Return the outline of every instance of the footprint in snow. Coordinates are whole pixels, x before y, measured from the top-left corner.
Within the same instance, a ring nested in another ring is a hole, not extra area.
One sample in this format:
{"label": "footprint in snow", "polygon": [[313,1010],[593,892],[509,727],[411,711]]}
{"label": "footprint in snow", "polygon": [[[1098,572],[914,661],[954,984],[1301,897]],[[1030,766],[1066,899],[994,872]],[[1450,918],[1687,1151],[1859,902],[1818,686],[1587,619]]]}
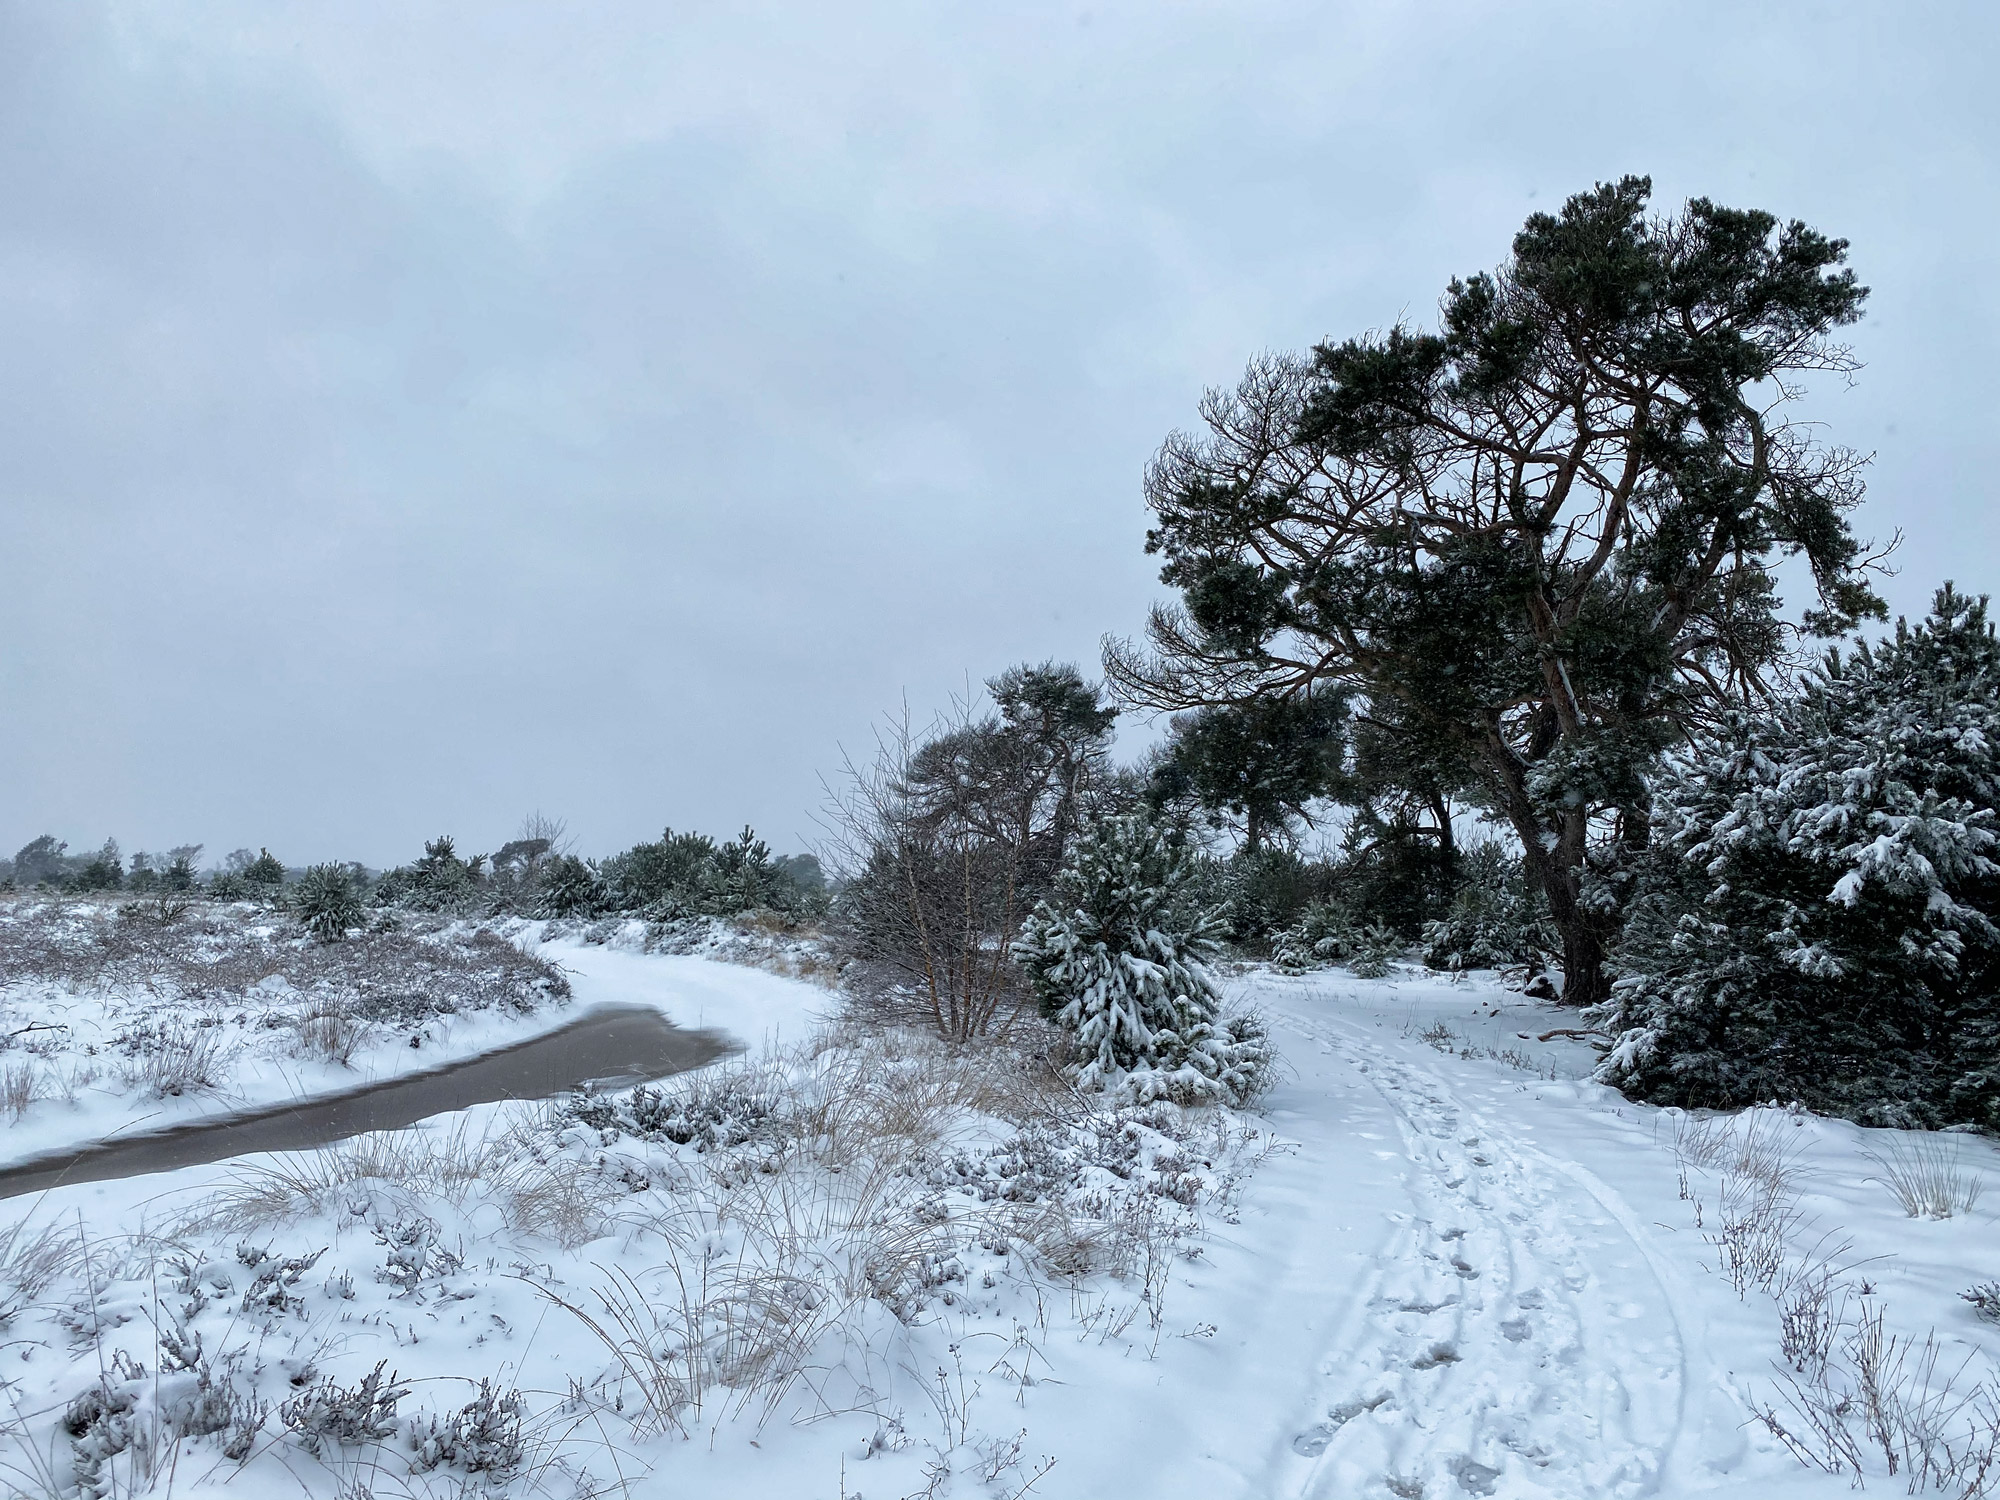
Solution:
{"label": "footprint in snow", "polygon": [[1459,1362],[1461,1357],[1453,1346],[1446,1344],[1434,1344],[1428,1351],[1412,1362],[1412,1369],[1427,1370]]}
{"label": "footprint in snow", "polygon": [[1469,1493],[1480,1496],[1492,1496],[1494,1492],[1502,1470],[1481,1464],[1468,1457],[1462,1457],[1452,1461],[1450,1467],[1460,1487]]}
{"label": "footprint in snow", "polygon": [[1503,1335],[1508,1341],[1517,1343],[1525,1341],[1531,1336],[1531,1326],[1526,1318],[1514,1318],[1502,1322],[1499,1326]]}
{"label": "footprint in snow", "polygon": [[1295,1452],[1305,1457],[1317,1457],[1325,1451],[1334,1436],[1347,1422],[1360,1415],[1374,1411],[1390,1401],[1390,1395],[1384,1392],[1366,1400],[1345,1403],[1330,1409],[1327,1419],[1295,1437],[1292,1445]]}

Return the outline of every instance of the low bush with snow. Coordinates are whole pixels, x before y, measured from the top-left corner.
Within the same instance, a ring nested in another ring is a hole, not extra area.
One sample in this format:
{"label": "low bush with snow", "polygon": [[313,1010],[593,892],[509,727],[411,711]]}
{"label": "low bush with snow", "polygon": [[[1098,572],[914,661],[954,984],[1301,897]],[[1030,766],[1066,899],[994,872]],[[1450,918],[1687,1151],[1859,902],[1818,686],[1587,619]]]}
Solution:
{"label": "low bush with snow", "polygon": [[1261,1092],[1269,1075],[1270,1049],[1255,1017],[1219,1015],[1220,991],[1207,963],[1219,950],[1217,917],[1190,909],[1183,898],[1191,873],[1191,856],[1141,815],[1102,819],[1077,837],[1050,893],[1027,919],[1011,951],[1030,976],[1045,1016],[1072,1036],[1075,1055],[1071,1073],[1083,1088],[1112,1088],[1133,1098],[1219,1099],[1242,1104]]}
{"label": "low bush with snow", "polygon": [[1638,1099],[1702,1107],[1799,1098],[1817,1110],[1882,1125],[1937,1126],[1960,1121],[2000,1128],[2000,827],[2000,650],[1984,605],[1945,588],[1928,619],[1879,646],[1832,656],[1780,713],[1734,720],[1670,761],[1656,789],[1658,827],[1619,961],[1625,973],[1594,1023],[1617,1035],[1601,1075]]}

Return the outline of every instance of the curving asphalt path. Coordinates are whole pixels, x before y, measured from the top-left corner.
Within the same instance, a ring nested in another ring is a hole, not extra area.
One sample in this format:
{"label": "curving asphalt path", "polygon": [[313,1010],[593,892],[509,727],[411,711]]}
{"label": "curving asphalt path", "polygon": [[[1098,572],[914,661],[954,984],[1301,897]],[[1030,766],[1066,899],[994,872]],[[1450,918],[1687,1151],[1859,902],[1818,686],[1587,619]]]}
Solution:
{"label": "curving asphalt path", "polygon": [[403,1128],[434,1115],[495,1101],[544,1099],[591,1082],[634,1084],[701,1067],[740,1048],[721,1032],[678,1028],[649,1006],[601,1004],[550,1032],[423,1073],[409,1074],[335,1094],[317,1096],[47,1153],[0,1170],[0,1199],[81,1183],[126,1178],[204,1164],[252,1153],[311,1149],[363,1133]]}

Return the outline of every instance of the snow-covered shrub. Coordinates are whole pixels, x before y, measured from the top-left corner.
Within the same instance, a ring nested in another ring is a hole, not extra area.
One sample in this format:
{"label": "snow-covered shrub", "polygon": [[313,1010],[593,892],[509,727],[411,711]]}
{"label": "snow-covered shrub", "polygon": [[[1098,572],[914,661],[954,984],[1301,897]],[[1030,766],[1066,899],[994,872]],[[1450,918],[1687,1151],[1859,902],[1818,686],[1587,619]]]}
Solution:
{"label": "snow-covered shrub", "polygon": [[599,915],[610,903],[609,891],[596,869],[584,859],[566,853],[555,858],[545,870],[535,915],[546,918],[589,918]]}
{"label": "snow-covered shrub", "polygon": [[1359,933],[1359,925],[1350,911],[1339,902],[1313,902],[1306,908],[1295,925],[1280,934],[1273,945],[1273,960],[1285,972],[1298,973],[1343,962],[1350,957]]}
{"label": "snow-covered shrub", "polygon": [[1546,956],[1560,951],[1560,941],[1547,920],[1545,906],[1526,878],[1520,862],[1497,843],[1486,842],[1468,851],[1461,862],[1464,879],[1444,917],[1426,923],[1423,932],[1423,959],[1428,966],[1444,970],[1495,969],[1513,965],[1539,966]]}
{"label": "snow-covered shrub", "polygon": [[1314,903],[1305,910],[1297,924],[1279,935],[1273,946],[1273,961],[1286,972],[1301,973],[1317,968],[1344,964],[1358,977],[1373,978],[1389,973],[1390,963],[1406,946],[1394,931],[1378,922],[1362,924],[1344,904],[1330,901]]}
{"label": "snow-covered shrub", "polygon": [[521,1428],[525,1405],[519,1389],[501,1390],[482,1377],[478,1395],[463,1408],[440,1421],[435,1417],[411,1422],[410,1442],[416,1453],[411,1465],[420,1472],[446,1465],[502,1481],[520,1466],[525,1452]]}
{"label": "snow-covered shrub", "polygon": [[107,1377],[79,1394],[68,1405],[61,1424],[71,1443],[76,1493],[92,1500],[102,1500],[116,1491],[115,1476],[106,1472],[109,1462],[142,1438],[132,1412],[137,1400],[131,1392]]}
{"label": "snow-covered shrub", "polygon": [[1190,854],[1169,843],[1148,817],[1138,814],[1107,818],[1087,827],[1075,840],[1047,898],[1036,904],[1011,951],[1029,976],[1046,1017],[1075,1037],[1077,1082],[1087,1087],[1117,1086],[1141,1098],[1178,1097],[1238,1100],[1254,1092],[1269,1063],[1269,1049],[1258,1028],[1218,1018],[1219,988],[1205,961],[1217,950],[1215,915],[1192,910],[1181,898],[1190,874]]}
{"label": "snow-covered shrub", "polygon": [[377,904],[428,912],[454,914],[467,912],[480,903],[483,892],[485,855],[477,855],[468,860],[458,854],[452,836],[444,835],[426,842],[423,857],[386,873],[378,883],[373,897]]}
{"label": "snow-covered shrub", "polygon": [[707,835],[666,829],[658,842],[642,843],[603,862],[602,870],[608,908],[643,915],[654,921],[669,922],[704,915],[732,916],[756,909],[788,910],[806,904],[804,891],[753,830],[746,827],[737,838],[719,843]]}
{"label": "snow-covered shrub", "polygon": [[1346,962],[1349,969],[1359,978],[1380,978],[1389,973],[1394,959],[1402,953],[1407,945],[1395,931],[1378,922],[1372,922],[1358,931],[1352,939]]}
{"label": "snow-covered shrub", "polygon": [[208,882],[206,892],[210,899],[225,902],[233,902],[251,899],[252,889],[239,872],[219,871]]}
{"label": "snow-covered shrub", "polygon": [[385,1360],[380,1362],[352,1388],[342,1387],[327,1375],[280,1406],[279,1416],[285,1426],[299,1435],[303,1447],[317,1457],[328,1442],[340,1445],[382,1441],[393,1436],[397,1429],[397,1406],[409,1393],[409,1386],[398,1384],[394,1372],[384,1379]]}
{"label": "snow-covered shrub", "polygon": [[1894,640],[1830,657],[1770,714],[1734,719],[1668,762],[1656,785],[1656,834],[1617,961],[1623,975],[1592,1021],[1617,1037],[1600,1074],[1636,1098],[1698,1107],[1798,1098],[1816,1110],[1885,1125],[1933,1126],[1962,1121],[2000,1127],[2000,940],[1995,808],[2000,792],[2000,652],[1984,604],[1945,587],[1921,626],[1899,625]]}
{"label": "snow-covered shrub", "polygon": [[364,925],[365,914],[352,871],[342,864],[318,864],[307,869],[291,892],[291,905],[311,936],[322,942],[340,941],[349,929]]}
{"label": "snow-covered shrub", "polygon": [[599,1130],[692,1146],[698,1151],[737,1147],[766,1132],[774,1110],[769,1077],[754,1067],[726,1066],[693,1072],[670,1087],[641,1086],[624,1095],[576,1094],[557,1105],[561,1116]]}
{"label": "snow-covered shrub", "polygon": [[226,1057],[229,1049],[218,1029],[171,1016],[158,1022],[144,1021],[115,1040],[130,1060],[121,1069],[127,1082],[157,1097],[176,1097],[220,1086],[227,1075]]}
{"label": "snow-covered shrub", "polygon": [[1961,1299],[1972,1304],[1976,1313],[1985,1320],[2000,1322],[2000,1282],[1989,1281],[1973,1286],[1959,1294]]}
{"label": "snow-covered shrub", "polygon": [[239,872],[244,882],[255,891],[274,893],[282,887],[285,876],[285,868],[282,862],[266,848],[260,848],[259,856],[245,863]]}

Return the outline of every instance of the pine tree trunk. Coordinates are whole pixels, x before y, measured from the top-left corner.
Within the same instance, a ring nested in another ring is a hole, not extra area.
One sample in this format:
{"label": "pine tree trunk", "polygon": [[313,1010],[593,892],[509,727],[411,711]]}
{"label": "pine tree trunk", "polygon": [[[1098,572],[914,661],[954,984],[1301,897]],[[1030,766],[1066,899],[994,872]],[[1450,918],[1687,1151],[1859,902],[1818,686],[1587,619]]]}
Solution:
{"label": "pine tree trunk", "polygon": [[1573,887],[1573,872],[1550,861],[1544,882],[1552,918],[1563,943],[1564,984],[1561,996],[1562,1003],[1579,1007],[1596,1003],[1608,995],[1608,982],[1604,972],[1605,943],[1600,924],[1582,909]]}
{"label": "pine tree trunk", "polygon": [[1588,828],[1586,814],[1579,808],[1566,815],[1560,828],[1546,827],[1527,793],[1524,767],[1495,735],[1489,741],[1484,758],[1502,793],[1502,803],[1521,841],[1528,874],[1542,888],[1563,947],[1564,982],[1561,1003],[1580,1007],[1599,1002],[1608,995],[1609,985],[1604,970],[1608,938],[1605,921],[1584,909],[1580,897],[1581,871]]}

